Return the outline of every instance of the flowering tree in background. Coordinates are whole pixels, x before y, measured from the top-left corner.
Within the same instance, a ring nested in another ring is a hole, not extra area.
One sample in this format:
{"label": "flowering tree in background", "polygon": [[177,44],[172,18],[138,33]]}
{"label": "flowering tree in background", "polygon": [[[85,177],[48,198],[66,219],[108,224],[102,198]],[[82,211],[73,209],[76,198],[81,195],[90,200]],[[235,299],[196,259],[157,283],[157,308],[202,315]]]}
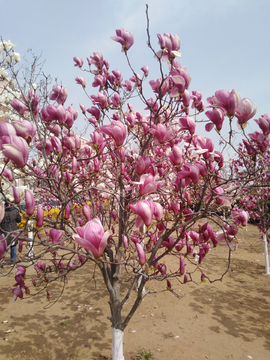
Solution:
{"label": "flowering tree in background", "polygon": [[[108,292],[113,332],[112,351],[114,360],[123,359],[123,332],[145,295],[145,284],[150,280],[166,280],[166,288],[172,291],[171,279],[176,278],[183,284],[192,281],[198,273],[201,278],[211,280],[202,270],[201,264],[211,248],[217,246],[219,241],[226,240],[230,256],[230,241],[236,234],[238,225],[246,226],[249,216],[244,210],[234,209],[231,221],[225,221],[218,215],[223,209],[230,206],[230,198],[239,188],[232,178],[223,175],[223,155],[214,149],[213,140],[196,135],[196,125],[193,114],[204,113],[205,108],[201,93],[197,91],[189,92],[191,76],[176,58],[180,56],[180,38],[176,35],[158,34],[159,52],[155,51],[151,43],[148,25],[148,46],[156,58],[160,73],[160,78],[149,81],[152,91],[152,97],[146,96],[144,89],[150,70],[144,65],[138,73],[133,70],[128,54],[129,50],[134,43],[134,36],[125,29],[117,30],[112,39],[120,44],[131,70],[131,78],[124,80],[120,70],[111,70],[108,62],[101,53],[95,53],[87,59],[88,66],[87,70],[94,78],[91,89],[97,88],[93,94],[88,92],[85,78],[79,76],[75,79],[88,96],[90,105],[80,104],[80,109],[92,128],[89,140],[85,141],[71,129],[79,114],[71,107],[65,105],[68,91],[58,83],[48,95],[46,87],[33,86],[30,81],[28,92],[16,93],[7,109],[20,118],[7,123],[0,123],[0,145],[3,155],[1,176],[6,178],[12,190],[14,204],[20,204],[22,194],[13,182],[13,174],[16,168],[36,184],[35,194],[25,189],[24,196],[28,221],[35,220],[34,239],[28,238],[18,231],[20,247],[27,245],[27,251],[22,252],[15,272],[14,299],[29,293],[29,284],[25,278],[28,266],[34,265],[37,275],[32,281],[33,286],[46,288],[48,297],[49,283],[58,277],[62,278],[91,261],[99,268]],[[236,117],[241,130],[246,122],[253,117],[256,111],[249,100],[232,91],[219,90],[208,100],[209,106],[206,115],[211,122],[206,126],[209,131],[213,128],[220,134],[224,119],[229,122],[231,131],[226,141],[231,146],[232,132]],[[3,43],[2,52],[6,70],[13,81],[18,81],[18,75],[8,47]],[[125,318],[121,313],[123,305],[137,287],[136,298]],[[3,235],[0,244],[0,259],[3,264],[9,247]],[[121,280],[126,272],[129,278],[128,292],[121,297]],[[214,231],[210,224],[198,225],[198,219],[210,219],[220,227],[219,231]],[[131,102],[134,95],[140,99],[144,112],[133,109]],[[164,260],[169,256],[177,260],[177,266],[168,269]],[[44,210],[45,200],[47,209],[54,200],[60,205],[53,213]],[[84,63],[81,58],[74,57],[75,66],[83,70]],[[31,263],[21,266],[20,262],[27,259],[31,251]],[[4,215],[4,207],[0,206],[0,221]],[[6,192],[0,189],[6,201]],[[226,268],[220,278],[228,272]]]}
{"label": "flowering tree in background", "polygon": [[249,213],[252,220],[257,224],[260,231],[261,231],[264,245],[265,265],[265,271],[268,276],[270,273],[269,267],[268,248],[267,244],[270,240],[269,230],[270,224],[270,204],[269,200],[270,186],[270,170],[269,166],[270,162],[270,153],[269,148],[270,136],[269,138],[270,131],[269,127],[270,123],[270,119],[269,115],[265,114],[255,121],[260,126],[260,131],[256,131],[248,135],[239,146],[238,151],[238,158],[233,161],[232,166],[232,171],[237,184],[242,187],[238,197],[238,204],[239,208],[243,209]]}

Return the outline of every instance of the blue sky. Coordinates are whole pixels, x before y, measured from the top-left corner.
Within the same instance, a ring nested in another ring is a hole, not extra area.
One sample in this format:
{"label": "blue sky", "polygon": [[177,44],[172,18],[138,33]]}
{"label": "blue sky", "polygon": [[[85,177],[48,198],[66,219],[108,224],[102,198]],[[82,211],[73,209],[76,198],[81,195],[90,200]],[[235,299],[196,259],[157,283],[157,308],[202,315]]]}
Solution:
{"label": "blue sky", "polygon": [[[250,98],[258,107],[257,116],[270,112],[269,96],[270,92],[270,32],[268,28],[270,12],[270,0],[148,0],[149,9],[151,40],[155,48],[159,49],[156,34],[165,32],[179,35],[181,41],[182,65],[186,66],[192,78],[190,90],[200,90],[203,94],[204,100],[218,89],[230,90],[235,89],[241,96]],[[101,0],[97,1],[85,0],[70,1],[66,0],[48,0],[44,1],[30,0],[19,1],[12,0],[8,1],[0,0],[1,7],[6,15],[1,17],[1,25],[0,36],[17,44],[16,51],[23,55],[27,54],[27,49],[33,49],[37,54],[42,53],[42,58],[46,60],[44,67],[44,72],[59,80],[68,90],[69,96],[67,102],[79,110],[79,103],[83,102],[88,108],[92,105],[86,99],[80,86],[75,83],[75,77],[84,75],[88,86],[94,81],[90,75],[81,73],[75,66],[72,59],[75,55],[86,60],[94,52],[101,52],[110,61],[111,69],[119,69],[127,80],[130,76],[120,45],[109,38],[115,34],[115,29],[125,28],[135,35],[135,43],[128,53],[134,68],[138,73],[143,65],[150,66],[149,80],[155,80],[159,77],[156,60],[146,46],[146,30],[145,1],[137,0]],[[251,126],[254,131],[257,126]],[[210,138],[215,133],[209,133]]]}

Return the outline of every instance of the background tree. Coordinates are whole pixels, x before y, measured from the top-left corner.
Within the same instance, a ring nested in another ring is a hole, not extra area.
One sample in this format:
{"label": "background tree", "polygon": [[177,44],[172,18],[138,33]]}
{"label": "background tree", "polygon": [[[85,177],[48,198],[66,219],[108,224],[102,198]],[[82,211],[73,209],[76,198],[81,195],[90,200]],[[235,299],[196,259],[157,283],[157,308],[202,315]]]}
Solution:
{"label": "background tree", "polygon": [[[112,352],[114,360],[123,359],[123,332],[145,295],[145,284],[150,280],[167,280],[164,289],[174,290],[170,280],[176,278],[183,284],[194,280],[197,273],[201,279],[212,281],[202,269],[201,264],[211,248],[217,246],[219,241],[225,240],[228,246],[228,259],[231,251],[230,242],[237,233],[237,225],[247,225],[248,214],[241,210],[233,212],[232,220],[224,222],[219,212],[230,205],[229,197],[240,187],[234,185],[234,180],[223,176],[223,155],[214,149],[214,141],[196,134],[196,124],[192,116],[205,111],[201,93],[197,91],[189,92],[191,78],[187,70],[176,58],[180,56],[180,38],[176,35],[158,34],[159,52],[152,48],[148,25],[147,30],[149,47],[156,58],[161,77],[149,82],[153,93],[151,98],[145,95],[144,86],[149,73],[147,65],[142,67],[139,74],[133,70],[127,51],[134,44],[134,36],[124,29],[117,30],[112,39],[120,43],[131,70],[131,78],[124,80],[119,70],[110,70],[109,62],[98,52],[87,58],[88,67],[86,71],[94,76],[92,87],[99,89],[95,94],[88,93],[85,79],[77,76],[76,81],[88,96],[91,108],[80,103],[81,111],[92,128],[89,142],[85,141],[71,129],[79,114],[71,107],[65,107],[68,92],[63,86],[56,84],[50,94],[46,88],[29,84],[30,91],[16,95],[10,104],[20,120],[0,125],[0,147],[4,157],[1,175],[18,168],[34,182],[37,188],[35,194],[25,189],[26,213],[30,221],[36,220],[33,240],[18,233],[20,245],[29,244],[18,263],[15,274],[14,299],[28,294],[30,283],[24,278],[29,265],[19,265],[30,253],[37,275],[32,281],[33,286],[46,289],[49,298],[49,284],[57,278],[66,279],[67,275],[91,261],[100,270],[110,298],[111,321],[113,330]],[[242,98],[234,91],[219,90],[208,100],[211,109],[205,113],[212,123],[207,126],[208,130],[213,127],[220,133],[223,122],[227,118],[232,130],[236,117],[240,124],[246,123],[254,114],[250,100]],[[137,286],[137,295],[126,316],[121,313],[123,305]],[[129,274],[128,291],[121,297],[121,281],[123,272]],[[133,109],[131,102],[135,96],[142,102],[145,113]],[[60,206],[53,214],[44,211],[44,206],[49,205],[56,200]],[[3,264],[8,248],[3,237],[1,241],[0,259]],[[214,231],[208,221],[203,225],[198,224],[198,219],[211,219],[221,231]],[[14,203],[19,204],[21,197],[17,187],[13,186]],[[176,259],[175,265],[168,269],[164,260],[169,256]],[[83,59],[74,57],[75,66],[83,70]],[[29,161],[29,143],[35,148]],[[13,72],[19,90],[19,74]],[[11,71],[14,64],[11,60],[7,65]],[[220,278],[228,271],[229,264]],[[229,133],[229,145],[233,136]],[[14,183],[10,175],[10,187]],[[1,217],[5,213],[1,207]]]}
{"label": "background tree", "polygon": [[238,197],[237,205],[242,209],[249,212],[251,220],[256,223],[262,235],[264,245],[265,265],[265,270],[267,275],[270,275],[268,252],[268,244],[270,239],[269,235],[270,219],[270,205],[269,200],[270,182],[269,162],[270,158],[269,145],[269,137],[270,131],[269,129],[270,119],[269,115],[265,114],[255,120],[261,130],[249,134],[238,147],[238,159],[234,160],[232,166],[234,177],[241,190]]}

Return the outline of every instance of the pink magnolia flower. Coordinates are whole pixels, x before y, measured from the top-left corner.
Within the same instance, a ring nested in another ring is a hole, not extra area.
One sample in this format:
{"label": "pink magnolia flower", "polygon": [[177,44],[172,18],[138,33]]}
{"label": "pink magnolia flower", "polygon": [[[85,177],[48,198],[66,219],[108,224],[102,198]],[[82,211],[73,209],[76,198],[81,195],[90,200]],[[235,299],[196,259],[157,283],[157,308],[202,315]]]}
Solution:
{"label": "pink magnolia flower", "polygon": [[129,248],[128,247],[128,240],[126,236],[124,235],[122,235],[122,239],[125,249]]}
{"label": "pink magnolia flower", "polygon": [[50,100],[54,101],[54,100],[59,104],[64,104],[67,98],[68,92],[67,94],[67,90],[64,86],[58,85],[54,85],[52,94],[49,96]]}
{"label": "pink magnolia flower", "polygon": [[16,286],[16,287],[12,289],[12,293],[14,294],[13,302],[14,300],[15,302],[18,297],[20,298],[23,298],[23,292],[21,287],[20,286]]}
{"label": "pink magnolia flower", "polygon": [[138,254],[139,258],[139,262],[141,266],[145,264],[146,258],[146,254],[144,252],[142,245],[141,246],[139,242],[136,242],[135,244]]}
{"label": "pink magnolia flower", "polygon": [[185,273],[185,264],[184,259],[181,255],[180,258],[180,265],[179,270],[181,275],[184,275]]}
{"label": "pink magnolia flower", "polygon": [[219,90],[215,92],[215,97],[211,98],[208,98],[207,101],[212,104],[211,105],[220,107],[224,109],[227,113],[230,116],[234,116],[237,108],[241,99],[240,95],[233,90],[231,92],[224,90]]}
{"label": "pink magnolia flower", "polygon": [[147,77],[149,73],[149,68],[147,66],[143,66],[141,69],[143,72],[145,77]]}
{"label": "pink magnolia flower", "polygon": [[183,117],[179,119],[180,126],[180,130],[182,131],[185,130],[189,131],[192,136],[195,132],[195,129],[196,125],[194,120],[190,117]]}
{"label": "pink magnolia flower", "polygon": [[203,111],[204,109],[204,102],[202,100],[202,93],[198,91],[192,91],[192,93],[191,97],[193,101],[192,106],[192,108],[195,108],[199,111]]}
{"label": "pink magnolia flower", "polygon": [[16,135],[21,137],[25,139],[28,142],[26,143],[30,143],[36,132],[36,125],[31,123],[28,121],[23,119],[23,120],[13,122],[13,127],[14,127],[16,131]]}
{"label": "pink magnolia flower", "polygon": [[83,88],[85,88],[86,84],[86,80],[85,82],[84,78],[80,77],[76,77],[78,78],[75,78],[75,80],[77,83],[78,84],[82,85]]}
{"label": "pink magnolia flower", "polygon": [[4,255],[6,250],[7,244],[6,240],[4,240],[0,239],[0,260],[2,259]]}
{"label": "pink magnolia flower", "polygon": [[93,87],[99,87],[99,92],[106,84],[106,77],[102,75],[99,74],[95,76],[94,81],[92,84]]}
{"label": "pink magnolia flower", "polygon": [[156,202],[151,202],[151,204],[153,208],[153,212],[156,219],[156,220],[160,222],[162,218],[164,210],[161,204],[160,204]]}
{"label": "pink magnolia flower", "polygon": [[25,189],[25,199],[26,211],[28,215],[32,215],[34,212],[35,204],[34,202],[34,198],[32,192],[29,190]]}
{"label": "pink magnolia flower", "polygon": [[174,145],[172,151],[172,152],[169,156],[169,158],[173,165],[177,167],[180,167],[183,163],[184,162],[183,153],[180,147],[176,145]]}
{"label": "pink magnolia flower", "polygon": [[5,176],[8,180],[12,182],[14,179],[13,173],[11,169],[5,168],[3,172],[2,171],[2,176]]}
{"label": "pink magnolia flower", "polygon": [[85,115],[86,111],[86,108],[84,104],[80,103],[79,105],[83,114]]}
{"label": "pink magnolia flower", "polygon": [[58,229],[50,229],[49,235],[50,239],[51,240],[53,244],[55,244],[59,242],[63,234],[63,230],[59,231]]}
{"label": "pink magnolia flower", "polygon": [[15,135],[10,135],[12,136],[3,136],[0,141],[0,147],[3,151],[4,156],[9,160],[11,160],[14,164],[20,168],[23,168],[27,163],[29,152],[29,147],[25,139],[22,138]]}
{"label": "pink magnolia flower", "polygon": [[37,205],[37,226],[40,227],[43,225],[44,219],[44,211],[41,205]]}
{"label": "pink magnolia flower", "polygon": [[104,109],[108,107],[108,101],[107,97],[105,93],[99,93],[96,95],[91,95],[92,102],[95,104],[99,105],[101,109]]}
{"label": "pink magnolia flower", "polygon": [[157,185],[152,174],[145,174],[140,177],[140,182],[139,191],[140,195],[143,195],[151,193],[156,191],[157,187]]}
{"label": "pink magnolia flower", "polygon": [[77,57],[73,57],[73,61],[75,62],[74,66],[77,67],[81,68],[83,65],[83,60],[81,58]]}
{"label": "pink magnolia flower", "polygon": [[153,80],[149,81],[149,83],[152,88],[154,92],[160,95],[160,97],[162,97],[170,90],[172,85],[170,80],[171,79],[167,78],[164,80],[161,78],[160,78],[155,81]]}
{"label": "pink magnolia flower", "polygon": [[94,218],[96,219],[90,221],[83,227],[76,227],[78,235],[73,235],[73,239],[83,248],[90,250],[96,258],[102,255],[107,244],[107,240],[110,235],[110,231],[104,232],[103,226],[98,218]]}
{"label": "pink magnolia flower", "polygon": [[[129,205],[132,211],[138,215],[142,221],[146,226],[150,226],[151,225],[154,212],[154,210],[151,206],[149,201],[143,200],[139,200],[136,205],[130,204]],[[137,220],[136,226],[138,227],[141,226]]]}
{"label": "pink magnolia flower", "polygon": [[214,152],[213,154],[214,146],[214,145],[212,140],[208,138],[204,138],[200,136],[196,136],[196,137],[192,139],[192,141],[196,149],[195,152],[198,154],[202,154],[204,158],[205,159],[209,159],[214,158]]}
{"label": "pink magnolia flower", "polygon": [[165,126],[167,125],[161,124],[156,125],[158,126],[153,125],[153,127],[150,131],[154,136],[158,143],[162,144],[166,142],[167,141],[169,141],[172,136],[172,131]]}
{"label": "pink magnolia flower", "polygon": [[50,138],[51,144],[56,151],[58,155],[59,154],[62,152],[62,143],[60,139],[58,138],[60,137],[52,136],[51,135],[51,140]]}
{"label": "pink magnolia flower", "polygon": [[26,96],[24,94],[22,99],[25,104],[30,108],[34,115],[36,115],[39,111],[40,107],[39,106],[39,99],[38,95],[34,92],[29,91]]}
{"label": "pink magnolia flower", "polygon": [[64,216],[65,219],[68,220],[70,216],[70,208],[69,204],[67,204],[65,209]]}
{"label": "pink magnolia flower", "polygon": [[13,192],[14,202],[15,204],[19,204],[21,200],[21,198],[19,190],[14,186],[11,188],[13,188]]}
{"label": "pink magnolia flower", "polygon": [[16,135],[16,131],[12,124],[5,122],[0,122],[0,137],[5,136]]}
{"label": "pink magnolia flower", "polygon": [[199,168],[195,165],[189,164],[184,164],[181,171],[179,173],[178,171],[177,178],[180,179],[185,179],[185,185],[188,185],[191,181],[195,184],[197,184],[199,180],[200,172]]}
{"label": "pink magnolia flower", "polygon": [[118,108],[121,104],[121,99],[120,95],[116,93],[117,94],[115,94],[110,98],[112,107],[114,108]]}
{"label": "pink magnolia flower", "polygon": [[95,120],[99,120],[100,114],[100,110],[96,107],[94,106],[90,108],[86,110],[86,111],[92,115],[97,119]]}
{"label": "pink magnolia flower", "polygon": [[127,126],[123,124],[119,121],[112,121],[110,125],[105,125],[99,128],[100,131],[105,134],[113,138],[116,146],[120,146],[123,145],[124,142],[127,135]]}
{"label": "pink magnolia flower", "polygon": [[131,81],[127,80],[125,80],[124,84],[123,82],[123,87],[127,88],[126,89],[126,91],[131,91],[133,87],[133,85]]}
{"label": "pink magnolia flower", "polygon": [[[269,136],[267,137],[265,137],[264,133],[261,131],[256,131],[248,135],[259,147],[262,152],[266,151],[267,148],[269,144]],[[244,143],[244,140],[243,141]]]}
{"label": "pink magnolia flower", "polygon": [[74,122],[77,118],[78,117],[78,113],[74,108],[70,107],[68,107],[65,112],[66,114],[66,118],[65,123],[68,128],[71,128],[73,126]]}
{"label": "pink magnolia flower", "polygon": [[238,119],[238,124],[240,128],[244,128],[246,123],[250,119],[255,115],[257,110],[257,106],[255,105],[254,104],[254,108],[252,111],[253,106],[251,101],[247,98],[243,98],[240,102],[235,112],[235,115]]}
{"label": "pink magnolia flower", "polygon": [[85,217],[87,222],[89,222],[92,218],[92,214],[91,209],[88,204],[84,204],[82,208],[82,211]]}
{"label": "pink magnolia flower", "polygon": [[172,236],[170,236],[165,240],[163,241],[161,245],[165,247],[170,248],[174,243],[175,242]]}
{"label": "pink magnolia flower", "polygon": [[116,30],[116,35],[118,36],[112,36],[111,39],[115,41],[120,43],[122,46],[122,52],[127,52],[129,49],[134,43],[134,35],[130,35],[132,34],[127,30],[123,28]]}
{"label": "pink magnolia flower", "polygon": [[167,60],[172,61],[176,56],[181,58],[181,54],[179,50],[180,48],[180,39],[178,35],[172,36],[174,35],[166,33],[162,35],[161,34],[157,34],[159,41],[158,41],[160,46],[162,50],[157,53],[158,56],[162,58],[162,60],[167,61]]}
{"label": "pink magnolia flower", "polygon": [[210,131],[215,124],[217,130],[220,131],[222,128],[223,123],[224,119],[225,112],[226,111],[221,108],[214,108],[212,109],[214,110],[205,112],[205,115],[210,119],[212,123],[208,123],[205,127],[206,131]]}
{"label": "pink magnolia flower", "polygon": [[247,226],[247,225],[249,218],[249,213],[247,211],[241,210],[237,208],[232,210],[232,216],[236,225]]}
{"label": "pink magnolia flower", "polygon": [[28,112],[28,109],[26,105],[21,101],[15,98],[11,101],[10,105],[11,105],[22,117],[27,110]]}
{"label": "pink magnolia flower", "polygon": [[245,139],[243,139],[243,143],[246,149],[248,154],[251,155],[255,153],[255,149],[254,148],[251,144],[250,142]]}
{"label": "pink magnolia flower", "polygon": [[270,116],[267,114],[262,115],[259,119],[255,119],[255,121],[259,126],[261,130],[262,130],[265,135],[269,135],[270,133]]}
{"label": "pink magnolia flower", "polygon": [[144,156],[144,155],[139,158],[139,159],[136,166],[136,172],[140,175],[144,174],[149,168],[152,163],[151,159]]}

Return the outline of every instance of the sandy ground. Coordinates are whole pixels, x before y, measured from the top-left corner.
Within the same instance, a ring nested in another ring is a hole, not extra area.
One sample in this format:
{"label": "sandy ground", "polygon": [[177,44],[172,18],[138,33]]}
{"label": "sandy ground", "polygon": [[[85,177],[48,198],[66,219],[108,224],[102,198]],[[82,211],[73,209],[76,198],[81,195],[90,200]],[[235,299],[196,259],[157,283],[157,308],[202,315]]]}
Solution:
{"label": "sandy ground", "polygon": [[[248,225],[248,231],[240,230],[238,249],[233,253],[230,272],[221,282],[180,285],[177,281],[173,283],[175,291],[181,298],[179,299],[170,292],[156,293],[147,296],[125,330],[124,341],[124,349],[126,360],[135,359],[135,355],[142,347],[150,350],[154,355],[156,360],[167,359],[171,360],[228,359],[239,360],[243,359],[270,360],[270,277],[264,275],[264,265],[263,244],[256,226]],[[0,279],[0,359],[45,360],[110,359],[111,335],[110,321],[106,319],[109,314],[108,297],[101,281],[97,278],[96,285],[92,279],[92,264],[87,265],[71,277],[61,298],[50,308],[45,293],[12,302],[13,294],[10,293],[14,280],[14,272]],[[225,269],[227,254],[226,246],[221,244],[212,251],[204,266],[213,279]],[[153,283],[146,285],[149,291],[164,289],[165,283]],[[61,283],[51,287],[51,299],[54,299],[60,290]],[[125,306],[127,311],[132,302],[132,297]]]}

